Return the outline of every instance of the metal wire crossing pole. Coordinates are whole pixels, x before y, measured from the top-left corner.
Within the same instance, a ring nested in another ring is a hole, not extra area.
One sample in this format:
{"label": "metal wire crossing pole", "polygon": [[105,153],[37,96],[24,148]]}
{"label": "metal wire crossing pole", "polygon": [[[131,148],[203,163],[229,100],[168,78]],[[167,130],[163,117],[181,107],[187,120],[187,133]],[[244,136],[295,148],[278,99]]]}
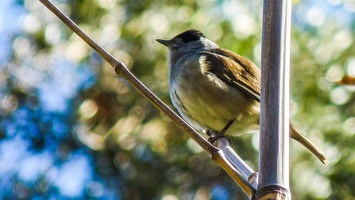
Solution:
{"label": "metal wire crossing pole", "polygon": [[261,115],[259,173],[259,184],[258,189],[255,195],[255,199],[291,199],[291,195],[289,187],[289,82],[290,60],[290,41],[291,19],[291,12],[292,0],[264,0],[263,21],[262,50],[262,66],[261,70],[262,74],[261,85]]}

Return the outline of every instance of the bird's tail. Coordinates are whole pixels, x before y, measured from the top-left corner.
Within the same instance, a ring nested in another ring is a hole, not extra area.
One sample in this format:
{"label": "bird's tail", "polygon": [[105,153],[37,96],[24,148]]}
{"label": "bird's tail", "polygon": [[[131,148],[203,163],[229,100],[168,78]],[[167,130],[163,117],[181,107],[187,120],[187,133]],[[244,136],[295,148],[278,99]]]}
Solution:
{"label": "bird's tail", "polygon": [[297,131],[292,122],[290,122],[290,137],[298,141],[299,142],[304,146],[315,156],[325,165],[328,165],[328,161],[324,154],[322,150],[313,143],[298,131]]}

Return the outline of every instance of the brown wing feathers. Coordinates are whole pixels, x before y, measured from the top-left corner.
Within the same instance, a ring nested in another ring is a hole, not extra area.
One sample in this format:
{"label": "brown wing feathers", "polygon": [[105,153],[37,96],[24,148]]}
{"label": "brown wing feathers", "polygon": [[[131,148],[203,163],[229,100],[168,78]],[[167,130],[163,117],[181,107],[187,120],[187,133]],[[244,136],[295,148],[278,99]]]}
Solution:
{"label": "brown wing feathers", "polygon": [[[206,57],[206,61],[209,65],[209,71],[214,74],[220,79],[224,81],[230,85],[239,89],[252,98],[260,103],[260,70],[251,62],[245,58],[233,52],[223,49],[217,49],[210,52],[202,52]],[[231,62],[232,59],[235,62]],[[223,66],[229,66],[227,67],[221,67]]]}

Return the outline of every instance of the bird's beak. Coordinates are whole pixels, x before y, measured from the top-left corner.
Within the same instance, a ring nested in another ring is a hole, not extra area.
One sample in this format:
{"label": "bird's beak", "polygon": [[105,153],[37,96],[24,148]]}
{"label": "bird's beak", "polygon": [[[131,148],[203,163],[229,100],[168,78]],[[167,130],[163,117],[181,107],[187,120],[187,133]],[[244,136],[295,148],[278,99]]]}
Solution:
{"label": "bird's beak", "polygon": [[163,44],[163,45],[168,47],[173,45],[175,43],[170,40],[156,39],[156,41],[162,44]]}

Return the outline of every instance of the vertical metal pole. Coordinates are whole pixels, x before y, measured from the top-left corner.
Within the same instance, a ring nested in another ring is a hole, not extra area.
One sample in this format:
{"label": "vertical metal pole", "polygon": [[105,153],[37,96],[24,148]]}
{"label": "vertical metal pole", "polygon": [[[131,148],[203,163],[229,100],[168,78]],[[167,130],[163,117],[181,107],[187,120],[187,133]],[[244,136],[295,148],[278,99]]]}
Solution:
{"label": "vertical metal pole", "polygon": [[290,41],[291,19],[291,14],[292,0],[264,0],[263,21],[262,50],[262,66],[261,70],[262,74],[261,85],[261,115],[259,171],[259,186],[254,199],[291,199],[291,194],[289,188],[289,81],[290,59]]}

